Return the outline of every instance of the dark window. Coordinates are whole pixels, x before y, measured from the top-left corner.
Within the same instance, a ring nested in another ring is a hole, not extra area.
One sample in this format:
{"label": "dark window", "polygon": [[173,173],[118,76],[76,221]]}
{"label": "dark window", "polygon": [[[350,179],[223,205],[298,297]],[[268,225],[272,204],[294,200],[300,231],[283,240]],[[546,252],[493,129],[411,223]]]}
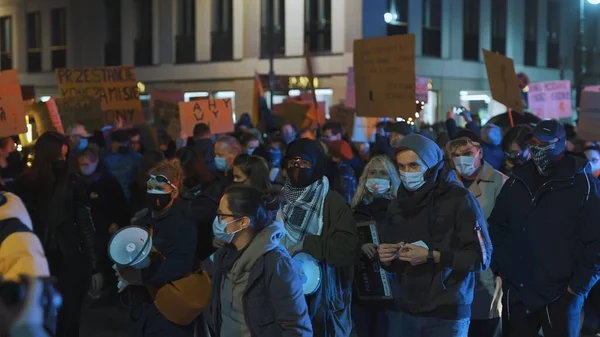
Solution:
{"label": "dark window", "polygon": [[408,0],[388,0],[388,11],[384,17],[387,25],[387,35],[399,35],[408,33]]}
{"label": "dark window", "polygon": [[106,20],[107,38],[104,51],[105,55],[105,66],[117,66],[122,64],[121,59],[121,7],[120,0],[105,0]]}
{"label": "dark window", "polygon": [[64,68],[68,65],[66,61],[67,55],[66,51],[67,45],[67,33],[66,8],[56,8],[51,10],[51,45],[52,54],[51,52],[52,69]]}
{"label": "dark window", "polygon": [[144,66],[152,65],[153,63],[152,38],[153,22],[152,0],[136,0],[137,12],[137,34],[135,42],[135,65]]}
{"label": "dark window", "polygon": [[41,72],[42,68],[41,45],[41,14],[38,10],[37,12],[32,12],[27,14],[27,45],[28,61],[27,65],[28,69],[28,72]]}
{"label": "dark window", "polygon": [[[279,56],[285,55],[285,0],[262,0],[261,7],[261,57],[266,57],[270,54],[269,31],[269,13],[273,13],[273,21],[274,25],[273,32],[273,43],[274,55]],[[272,3],[274,4],[272,11],[268,6]]]}
{"label": "dark window", "polygon": [[196,34],[195,19],[195,0],[178,0],[177,13],[177,25],[176,48],[176,63],[192,63],[196,62],[195,39]]}
{"label": "dark window", "polygon": [[525,35],[524,50],[525,54],[524,60],[524,64],[528,66],[537,66],[537,35],[538,31],[537,27],[538,23],[538,0],[528,0],[524,2],[525,4]]}
{"label": "dark window", "polygon": [[561,10],[560,11],[561,3],[558,1],[549,0],[547,7],[547,51],[547,67],[552,68],[560,68],[559,40]]}
{"label": "dark window", "polygon": [[0,70],[5,70],[12,69],[12,23],[10,15],[5,17],[0,17]]}
{"label": "dark window", "polygon": [[213,8],[211,35],[211,61],[225,61],[233,59],[233,0],[212,0],[212,10]]}
{"label": "dark window", "polygon": [[463,7],[463,58],[466,60],[471,60],[478,61],[480,51],[479,47],[480,13],[480,0],[464,0]]}
{"label": "dark window", "polygon": [[441,27],[442,19],[441,15],[442,11],[442,0],[423,0],[423,39],[422,45],[423,49],[422,52],[424,56],[428,56],[441,57]]}
{"label": "dark window", "polygon": [[321,53],[331,52],[331,0],[305,0],[305,43],[308,44],[310,52]]}
{"label": "dark window", "polygon": [[492,0],[492,6],[491,21],[492,25],[491,48],[492,51],[497,52],[503,55],[506,55],[506,48],[507,14],[507,0]]}

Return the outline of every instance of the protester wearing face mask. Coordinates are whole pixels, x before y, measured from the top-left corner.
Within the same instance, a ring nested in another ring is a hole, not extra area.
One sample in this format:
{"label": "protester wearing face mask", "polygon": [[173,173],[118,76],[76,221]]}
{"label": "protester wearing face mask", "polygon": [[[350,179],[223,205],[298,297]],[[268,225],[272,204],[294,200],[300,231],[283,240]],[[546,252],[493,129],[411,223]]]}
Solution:
{"label": "protester wearing face mask", "polygon": [[15,181],[14,191],[22,200],[30,214],[34,231],[42,243],[50,269],[51,275],[57,278],[57,287],[63,297],[63,302],[58,314],[57,336],[79,336],[79,325],[84,294],[86,293],[91,284],[92,291],[100,291],[103,281],[99,256],[95,246],[95,233],[86,193],[77,185],[75,175],[70,172],[68,162],[70,155],[67,137],[55,132],[46,132],[38,138],[33,148],[34,158],[31,166]]}
{"label": "protester wearing face mask", "polygon": [[[375,156],[368,162],[358,184],[357,192],[352,200],[353,216],[357,224],[374,221],[377,227],[385,223],[388,208],[391,200],[395,199],[397,190],[400,186],[400,178],[394,164],[387,156]],[[353,294],[352,312],[355,328],[358,337],[387,336],[390,332],[395,331],[394,312],[394,304],[392,300],[360,300],[356,290]],[[377,267],[372,273],[380,273],[376,243],[362,243],[361,252],[359,263],[369,267],[375,262]],[[365,283],[360,272],[361,277],[355,276],[354,283],[358,284]]]}
{"label": "protester wearing face mask", "polygon": [[507,181],[496,200],[496,204],[488,220],[494,249],[493,265],[495,273],[502,277],[505,296],[503,303],[510,315],[506,317],[510,326],[510,336],[534,336],[541,326],[545,336],[577,337],[580,332],[580,314],[584,299],[600,276],[600,227],[595,225],[600,217],[600,182],[586,171],[587,163],[585,157],[565,153],[566,145],[565,130],[557,120],[545,120],[538,123],[533,130],[529,145],[531,153],[531,162],[514,170],[512,177]]}
{"label": "protester wearing face mask", "polygon": [[112,132],[111,139],[113,146],[116,151],[110,152],[105,155],[103,160],[103,164],[111,175],[112,174],[119,182],[119,183],[128,201],[131,197],[130,185],[135,179],[136,175],[140,168],[142,163],[142,155],[134,151],[131,146],[131,138],[129,133],[127,130],[119,129]]}
{"label": "protester wearing face mask", "polygon": [[358,255],[359,244],[355,222],[352,216],[351,209],[340,194],[330,189],[328,180],[325,174],[326,158],[318,142],[308,139],[298,139],[288,145],[284,162],[288,178],[284,187],[285,204],[277,214],[277,220],[285,225],[286,233],[281,242],[291,253],[304,252],[312,256],[317,260],[327,282],[327,286],[321,286],[314,295],[307,297],[308,304],[315,336],[350,336],[352,325],[350,314],[350,307],[354,264]]}
{"label": "protester wearing face mask", "polygon": [[75,155],[87,148],[88,144],[88,140],[92,135],[88,133],[85,127],[81,124],[73,124],[67,131],[66,135],[68,136],[70,149],[71,148],[74,156]]}
{"label": "protester wearing face mask", "polygon": [[516,125],[510,129],[505,135],[502,142],[501,147],[505,154],[505,160],[501,172],[511,177],[513,170],[526,164],[530,159],[530,153],[528,145],[528,141],[531,137],[532,128],[527,125]]}
{"label": "protester wearing face mask", "polygon": [[215,165],[220,174],[220,176],[224,178],[224,183],[226,187],[233,182],[233,162],[236,156],[237,156],[242,152],[241,146],[238,140],[231,136],[225,135],[218,138],[215,144]]}
{"label": "protester wearing face mask", "polygon": [[597,178],[600,176],[600,148],[596,147],[586,147],[588,148],[584,149],[584,153],[588,159],[590,172]]}
{"label": "protester wearing face mask", "polygon": [[[488,163],[483,160],[481,141],[475,133],[469,130],[462,130],[457,134],[457,138],[449,142],[446,146],[446,150],[457,174],[457,180],[476,197],[485,219],[489,217],[495,204],[496,198],[508,177],[492,168]],[[501,304],[502,290],[502,283],[499,277],[495,278],[490,268],[477,274],[469,334],[473,337],[481,336],[500,337],[501,333],[501,324],[500,320],[502,308]]]}
{"label": "protester wearing face mask", "polygon": [[147,209],[138,213],[132,221],[132,225],[147,228],[152,236],[153,248],[156,252],[149,267],[142,269],[135,269],[131,267],[118,268],[119,279],[130,286],[134,301],[131,305],[132,336],[154,336],[189,337],[194,336],[195,322],[188,325],[179,325],[168,320],[154,303],[151,294],[152,289],[159,288],[164,285],[181,279],[187,276],[198,268],[196,255],[197,233],[196,226],[188,215],[189,208],[187,203],[179,198],[183,177],[183,173],[178,160],[164,160],[150,171],[147,183]]}
{"label": "protester wearing face mask", "polygon": [[401,311],[395,319],[397,326],[392,336],[455,337],[467,337],[473,298],[475,273],[485,270],[489,264],[491,249],[485,219],[475,197],[468,191],[457,184],[453,172],[444,170],[443,154],[436,142],[417,134],[404,137],[400,143],[395,156],[402,184],[397,193],[397,197],[390,205],[387,220],[380,230],[381,245],[378,250],[379,259],[385,269],[395,274],[392,284],[392,293],[398,307]]}
{"label": "protester wearing face mask", "polygon": [[217,240],[224,242],[225,246],[217,251],[214,256],[212,288],[212,315],[216,337],[238,336],[242,337],[259,336],[314,336],[305,299],[302,290],[302,279],[297,267],[286,250],[279,243],[286,233],[283,225],[269,217],[264,204],[264,194],[255,187],[247,185],[234,185],[229,187],[220,201],[218,215],[213,222],[213,231]]}
{"label": "protester wearing face mask", "polygon": [[[91,145],[80,153],[77,159],[80,171],[77,181],[83,191],[85,191],[88,197],[91,214],[95,229],[95,235],[97,254],[101,259],[102,272],[104,277],[104,289],[113,291],[115,290],[116,280],[107,253],[107,247],[110,236],[121,227],[129,224],[130,216],[128,204],[117,180],[100,165],[99,160],[99,150],[95,145]],[[89,291],[90,296],[95,299],[100,298],[102,289],[96,289],[96,291]]]}

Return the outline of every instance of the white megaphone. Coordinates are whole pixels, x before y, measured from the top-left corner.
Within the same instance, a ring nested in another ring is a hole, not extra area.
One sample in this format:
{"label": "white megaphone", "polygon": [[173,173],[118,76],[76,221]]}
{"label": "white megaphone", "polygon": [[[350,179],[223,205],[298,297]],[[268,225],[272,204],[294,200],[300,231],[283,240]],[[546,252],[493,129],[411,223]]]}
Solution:
{"label": "white megaphone", "polygon": [[[127,226],[114,233],[108,244],[108,254],[110,259],[116,264],[113,269],[117,270],[117,266],[130,267],[137,269],[143,269],[149,267],[150,263],[149,255],[152,248],[152,239],[148,231],[144,228],[136,226]],[[119,282],[118,288],[123,289],[127,286]]]}

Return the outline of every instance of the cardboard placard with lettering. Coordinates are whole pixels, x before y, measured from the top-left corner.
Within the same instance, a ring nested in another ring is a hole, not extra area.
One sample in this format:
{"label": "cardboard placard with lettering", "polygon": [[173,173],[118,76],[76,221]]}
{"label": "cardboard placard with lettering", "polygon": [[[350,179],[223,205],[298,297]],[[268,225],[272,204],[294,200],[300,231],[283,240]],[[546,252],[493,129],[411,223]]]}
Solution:
{"label": "cardboard placard with lettering", "polygon": [[68,98],[58,97],[54,99],[60,115],[63,126],[69,127],[75,124],[82,124],[89,130],[97,130],[105,125],[104,113],[101,107],[101,101],[98,99],[85,99],[83,102],[75,98]]}
{"label": "cardboard placard with lettering", "polygon": [[20,83],[19,82],[19,76],[16,70],[0,71],[0,137],[5,137],[27,132],[27,128],[25,118],[25,107],[23,101]]}
{"label": "cardboard placard with lettering", "polygon": [[[154,115],[154,125],[159,129],[165,129],[173,139],[178,139],[180,135],[181,128],[173,128],[172,125],[181,125],[179,115],[179,105],[180,104],[166,101],[156,100],[154,103],[153,113]],[[169,128],[171,128],[171,132],[169,132]],[[175,134],[171,133],[178,132]]]}
{"label": "cardboard placard with lettering", "polygon": [[522,103],[522,97],[519,91],[516,73],[515,72],[513,60],[500,54],[483,49],[483,51],[489,84],[493,99],[503,104],[514,111],[514,112],[523,113]]}
{"label": "cardboard placard with lettering", "polygon": [[584,90],[581,95],[579,118],[577,129],[577,138],[589,141],[600,141],[600,92],[590,91],[586,91]]}
{"label": "cardboard placard with lettering", "polygon": [[139,94],[134,66],[115,66],[113,67],[70,69],[56,69],[56,75],[62,97],[69,98],[75,98],[83,104],[87,104],[87,101],[99,99],[106,122],[112,124],[116,118],[120,118],[125,125],[141,124],[145,122],[141,103],[139,99]]}
{"label": "cardboard placard with lettering", "polygon": [[561,80],[558,81],[530,83],[529,85],[528,96],[529,106],[532,112],[541,119],[549,119],[572,118],[572,108],[571,85],[569,80]]}
{"label": "cardboard placard with lettering", "polygon": [[358,116],[373,117],[400,117],[405,118],[414,117],[415,109],[415,85],[416,81],[415,68],[415,35],[408,34],[359,40],[354,41],[354,64],[357,111]]}
{"label": "cardboard placard with lettering", "polygon": [[310,104],[305,104],[301,102],[291,100],[289,101],[285,101],[280,104],[275,105],[273,111],[273,115],[281,117],[285,123],[289,123],[294,125],[297,129],[301,129],[307,114],[311,106]]}
{"label": "cardboard placard with lettering", "polygon": [[193,135],[193,128],[198,123],[206,123],[210,128],[212,134],[219,134],[233,132],[234,128],[232,112],[232,104],[231,99],[204,99],[187,102],[179,102],[179,113],[181,124],[181,130],[189,136]]}
{"label": "cardboard placard with lettering", "polygon": [[348,107],[341,105],[337,105],[330,108],[330,121],[336,122],[341,124],[345,132],[351,137],[352,137],[354,131],[355,117],[356,113],[356,109]]}

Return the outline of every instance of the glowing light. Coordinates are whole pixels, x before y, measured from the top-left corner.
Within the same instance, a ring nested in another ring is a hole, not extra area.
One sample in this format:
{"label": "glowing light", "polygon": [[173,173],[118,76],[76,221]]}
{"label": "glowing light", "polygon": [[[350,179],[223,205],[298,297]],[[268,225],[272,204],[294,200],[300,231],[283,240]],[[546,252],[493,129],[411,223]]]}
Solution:
{"label": "glowing light", "polygon": [[420,118],[420,113],[418,112],[415,113],[415,118]]}
{"label": "glowing light", "polygon": [[51,96],[41,96],[40,99],[40,101],[45,103],[46,102],[50,100],[51,98]]}
{"label": "glowing light", "polygon": [[393,16],[390,12],[384,14],[384,21],[387,23],[391,23],[393,18]]}
{"label": "glowing light", "polygon": [[146,91],[146,87],[144,83],[143,82],[139,82],[138,81],[137,86],[139,93],[144,93]]}
{"label": "glowing light", "polygon": [[600,0],[587,0],[588,2],[589,3],[593,5],[597,5],[600,4]]}

